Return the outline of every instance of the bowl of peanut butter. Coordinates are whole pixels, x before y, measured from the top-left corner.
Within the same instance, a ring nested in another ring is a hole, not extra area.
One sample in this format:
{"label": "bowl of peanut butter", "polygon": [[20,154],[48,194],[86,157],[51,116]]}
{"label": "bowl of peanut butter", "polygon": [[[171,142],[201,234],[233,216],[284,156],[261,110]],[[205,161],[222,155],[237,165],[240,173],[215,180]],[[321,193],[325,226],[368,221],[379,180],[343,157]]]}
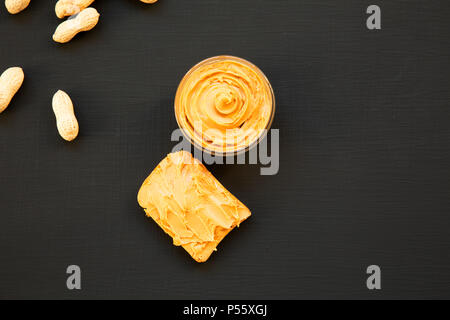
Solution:
{"label": "bowl of peanut butter", "polygon": [[264,138],[271,126],[275,111],[275,96],[270,82],[261,70],[250,62],[241,58],[230,56],[217,56],[205,60],[194,66],[183,78],[178,88],[175,99],[175,113],[177,122],[184,135],[195,146],[208,154],[228,156],[239,154],[247,151],[254,147]]}

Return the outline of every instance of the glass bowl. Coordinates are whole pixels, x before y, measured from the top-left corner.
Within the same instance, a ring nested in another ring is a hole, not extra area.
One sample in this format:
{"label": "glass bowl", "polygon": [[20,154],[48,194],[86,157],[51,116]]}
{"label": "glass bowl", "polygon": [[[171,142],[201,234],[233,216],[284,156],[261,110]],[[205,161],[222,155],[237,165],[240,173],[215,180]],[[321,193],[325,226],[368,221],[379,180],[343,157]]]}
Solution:
{"label": "glass bowl", "polygon": [[[190,69],[179,84],[175,99],[175,113],[177,122],[185,137],[196,147],[209,154],[219,156],[232,156],[246,152],[256,146],[266,135],[272,124],[275,112],[275,98],[272,86],[263,72],[252,63],[244,59],[232,56],[216,56],[202,61]],[[233,119],[234,115],[238,119]]]}

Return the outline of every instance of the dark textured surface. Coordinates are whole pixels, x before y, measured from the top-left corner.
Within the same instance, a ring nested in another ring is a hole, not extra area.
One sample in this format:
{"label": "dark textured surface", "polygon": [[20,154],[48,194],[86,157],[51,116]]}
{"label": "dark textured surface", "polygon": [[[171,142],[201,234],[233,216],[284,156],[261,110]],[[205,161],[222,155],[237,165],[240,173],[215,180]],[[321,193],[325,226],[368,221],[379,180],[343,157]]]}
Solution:
{"label": "dark textured surface", "polygon": [[[0,7],[0,70],[19,64],[26,72],[25,84],[7,111],[0,115],[0,298],[423,298],[450,298],[450,132],[449,79],[450,29],[448,1],[378,1],[383,13],[382,31],[368,31],[365,26],[367,1],[208,0],[198,1],[164,0],[150,7],[133,0],[97,0],[94,6],[103,14],[98,28],[63,46],[51,42],[51,35],[59,22],[53,14],[53,1],[35,1],[20,15],[10,16]],[[145,218],[135,199],[142,180],[171,149],[170,134],[177,127],[172,107],[177,85],[186,71],[199,60],[219,54],[230,54],[247,58],[259,66],[270,78],[276,94],[278,108],[273,128],[281,128],[281,164],[278,176],[259,176],[259,166],[211,166],[216,177],[253,211],[253,216],[223,242],[207,264],[196,264],[151,221]],[[81,129],[80,137],[72,144],[64,143],[57,134],[50,99],[57,89],[66,90],[74,100]],[[382,266],[382,292],[367,291],[365,268],[372,263]],[[81,265],[83,290],[72,293],[65,288],[66,266]]]}

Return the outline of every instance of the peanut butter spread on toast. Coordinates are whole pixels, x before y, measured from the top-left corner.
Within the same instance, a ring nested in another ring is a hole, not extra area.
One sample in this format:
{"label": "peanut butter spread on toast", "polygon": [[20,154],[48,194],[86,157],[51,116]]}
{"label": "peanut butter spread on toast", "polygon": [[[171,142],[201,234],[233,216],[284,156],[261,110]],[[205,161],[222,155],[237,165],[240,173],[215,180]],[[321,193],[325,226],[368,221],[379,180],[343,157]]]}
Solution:
{"label": "peanut butter spread on toast", "polygon": [[181,151],[167,155],[144,182],[138,194],[138,202],[144,209],[147,216],[152,218],[163,230],[173,238],[173,245],[181,246],[198,262],[205,262],[228,233],[251,215],[249,209],[220,184],[216,178],[196,159],[189,152]]}

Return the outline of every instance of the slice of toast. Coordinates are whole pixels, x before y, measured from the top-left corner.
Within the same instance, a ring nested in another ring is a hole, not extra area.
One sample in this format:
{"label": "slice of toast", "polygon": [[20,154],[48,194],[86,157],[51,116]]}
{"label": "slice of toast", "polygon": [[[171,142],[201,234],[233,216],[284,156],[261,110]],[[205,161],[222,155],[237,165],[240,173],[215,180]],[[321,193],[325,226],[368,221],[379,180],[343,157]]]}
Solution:
{"label": "slice of toast", "polygon": [[180,151],[169,155],[163,160],[159,164],[144,182],[138,194],[138,202],[144,209],[147,216],[152,218],[163,230],[173,238],[173,245],[181,246],[198,262],[205,262],[228,233],[251,215],[250,210],[227,190],[218,181],[203,165],[188,152]]}

